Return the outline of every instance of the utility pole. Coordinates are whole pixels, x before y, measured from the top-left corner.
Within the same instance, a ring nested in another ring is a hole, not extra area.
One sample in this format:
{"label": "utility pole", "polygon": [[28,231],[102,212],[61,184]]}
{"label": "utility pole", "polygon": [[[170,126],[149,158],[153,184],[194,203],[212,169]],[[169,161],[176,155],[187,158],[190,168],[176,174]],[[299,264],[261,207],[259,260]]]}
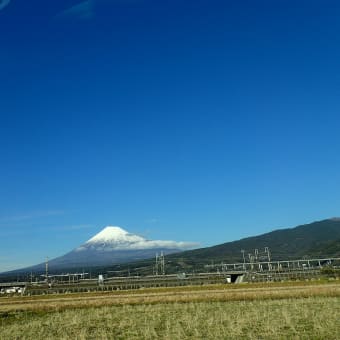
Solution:
{"label": "utility pole", "polygon": [[157,277],[158,273],[159,261],[158,257],[158,253],[156,253],[155,260],[155,274]]}
{"label": "utility pole", "polygon": [[243,269],[246,270],[245,259],[245,250],[242,249],[241,251],[243,258]]}
{"label": "utility pole", "polygon": [[45,275],[47,284],[48,282],[48,266],[49,266],[48,262],[49,258],[47,257],[46,256],[45,271]]}
{"label": "utility pole", "polygon": [[270,252],[269,247],[265,247],[265,253],[267,254],[268,260],[268,268],[270,272],[272,270],[271,261],[271,256]]}
{"label": "utility pole", "polygon": [[254,268],[254,254],[253,256],[250,252],[248,255],[250,264],[251,266],[251,270],[255,269]]}
{"label": "utility pole", "polygon": [[165,275],[165,260],[163,252],[161,252],[161,269],[162,275]]}
{"label": "utility pole", "polygon": [[160,255],[159,256],[157,252],[156,254],[155,261],[155,275],[160,275],[158,274],[165,275],[165,258],[163,253],[162,251]]}
{"label": "utility pole", "polygon": [[269,262],[271,262],[271,256],[270,252],[269,247],[265,247],[265,253],[267,253],[268,261]]}

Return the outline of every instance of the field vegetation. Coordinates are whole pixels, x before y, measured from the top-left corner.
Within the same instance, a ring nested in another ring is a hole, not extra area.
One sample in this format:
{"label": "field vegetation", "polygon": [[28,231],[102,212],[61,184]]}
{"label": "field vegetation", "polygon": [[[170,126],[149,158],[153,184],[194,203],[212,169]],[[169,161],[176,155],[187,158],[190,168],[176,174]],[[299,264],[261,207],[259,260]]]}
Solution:
{"label": "field vegetation", "polygon": [[154,339],[227,339],[231,338],[264,339],[340,339],[340,284],[336,281],[327,284],[313,282],[301,283],[220,285],[150,289],[104,293],[93,293],[4,298],[0,299],[0,339]]}

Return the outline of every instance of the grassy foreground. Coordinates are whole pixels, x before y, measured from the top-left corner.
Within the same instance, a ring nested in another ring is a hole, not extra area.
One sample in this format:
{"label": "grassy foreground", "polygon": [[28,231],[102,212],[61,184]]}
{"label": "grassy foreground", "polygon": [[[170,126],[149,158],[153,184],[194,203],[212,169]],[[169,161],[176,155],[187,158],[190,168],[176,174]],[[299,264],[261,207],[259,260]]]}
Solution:
{"label": "grassy foreground", "polygon": [[234,339],[340,339],[340,284],[335,285],[281,286],[255,287],[251,285],[232,289],[218,287],[191,291],[187,288],[174,290],[145,291],[137,293],[90,295],[86,297],[72,296],[8,299],[0,301],[0,339],[150,339]]}

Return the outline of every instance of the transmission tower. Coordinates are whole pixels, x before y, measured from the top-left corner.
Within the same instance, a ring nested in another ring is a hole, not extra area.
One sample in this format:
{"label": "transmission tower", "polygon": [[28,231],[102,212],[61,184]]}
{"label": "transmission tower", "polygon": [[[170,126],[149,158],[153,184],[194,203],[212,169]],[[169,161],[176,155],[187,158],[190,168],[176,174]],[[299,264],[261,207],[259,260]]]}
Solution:
{"label": "transmission tower", "polygon": [[157,252],[156,254],[155,261],[155,275],[160,275],[158,274],[165,275],[165,260],[163,252],[162,251],[160,255],[159,256]]}
{"label": "transmission tower", "polygon": [[271,255],[269,247],[265,247],[265,253],[267,254],[268,262],[268,270],[270,271],[272,270],[271,261]]}
{"label": "transmission tower", "polygon": [[45,269],[45,274],[47,284],[48,282],[48,269],[49,263],[48,262],[49,258],[47,257],[46,256]]}
{"label": "transmission tower", "polygon": [[160,263],[161,271],[162,275],[165,275],[165,260],[163,252],[161,252],[160,259]]}
{"label": "transmission tower", "polygon": [[158,275],[159,269],[159,260],[158,253],[156,253],[155,260],[155,265],[154,274],[157,275]]}

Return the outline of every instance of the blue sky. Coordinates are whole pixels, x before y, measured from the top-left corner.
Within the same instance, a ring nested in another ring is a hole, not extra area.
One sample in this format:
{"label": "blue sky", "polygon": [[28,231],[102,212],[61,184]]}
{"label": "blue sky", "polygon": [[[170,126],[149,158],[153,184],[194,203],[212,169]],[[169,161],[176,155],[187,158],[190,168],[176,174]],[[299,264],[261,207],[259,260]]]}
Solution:
{"label": "blue sky", "polygon": [[45,256],[54,257],[74,248],[107,225],[116,225],[149,238],[199,242],[203,247],[273,230],[340,215],[339,111],[340,5],[337,1],[204,1],[98,0],[82,1],[1,0],[0,8],[0,271],[43,261]]}

